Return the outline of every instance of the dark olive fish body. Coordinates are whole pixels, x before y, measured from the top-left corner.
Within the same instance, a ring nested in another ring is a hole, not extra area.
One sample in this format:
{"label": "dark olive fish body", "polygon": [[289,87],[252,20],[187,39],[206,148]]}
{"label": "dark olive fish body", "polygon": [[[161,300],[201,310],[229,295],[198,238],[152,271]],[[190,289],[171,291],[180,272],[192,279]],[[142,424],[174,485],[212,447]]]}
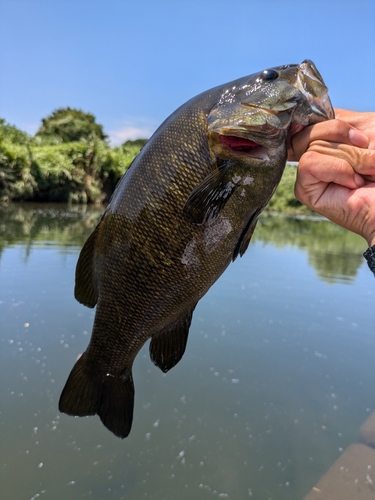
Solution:
{"label": "dark olive fish body", "polygon": [[185,350],[192,314],[197,303],[233,260],[245,252],[259,215],[275,191],[284,169],[286,158],[286,138],[289,130],[334,117],[323,81],[312,63],[306,60],[303,64],[279,67],[217,87],[192,99],[173,113],[158,129],[139,154],[120,182],[99,224],[84,246],[77,265],[75,293],[77,300],[90,307],[97,306],[92,338],[86,351],[74,366],[60,398],[60,410],[71,415],[81,416],[98,414],[106,427],[119,437],[127,437],[132,423],[134,392],[131,369],[135,357],[147,339],[151,338],[150,357],[165,373],[180,360]]}

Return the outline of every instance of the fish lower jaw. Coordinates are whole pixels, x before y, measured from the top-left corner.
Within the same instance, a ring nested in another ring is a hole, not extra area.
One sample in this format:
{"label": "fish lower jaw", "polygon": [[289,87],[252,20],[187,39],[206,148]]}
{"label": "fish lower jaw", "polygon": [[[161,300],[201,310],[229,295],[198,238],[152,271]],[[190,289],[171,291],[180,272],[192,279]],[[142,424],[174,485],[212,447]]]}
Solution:
{"label": "fish lower jaw", "polygon": [[217,134],[218,141],[216,143],[215,148],[217,155],[226,158],[243,160],[249,158],[253,160],[258,160],[265,161],[269,160],[268,148],[267,148],[256,142],[250,139],[247,139],[243,137],[232,135]]}
{"label": "fish lower jaw", "polygon": [[270,156],[268,150],[264,147],[260,145],[259,145],[251,151],[249,152],[244,152],[243,155],[244,156],[253,160],[269,161],[270,160]]}

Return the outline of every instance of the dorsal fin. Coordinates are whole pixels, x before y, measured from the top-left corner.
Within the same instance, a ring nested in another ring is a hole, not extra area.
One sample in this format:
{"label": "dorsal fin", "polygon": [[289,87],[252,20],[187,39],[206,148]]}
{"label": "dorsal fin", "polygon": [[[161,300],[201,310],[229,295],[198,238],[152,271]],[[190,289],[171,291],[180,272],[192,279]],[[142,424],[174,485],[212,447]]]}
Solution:
{"label": "dorsal fin", "polygon": [[98,225],[89,237],[83,247],[80,254],[76,268],[75,281],[75,298],[81,303],[92,308],[96,305],[98,297],[98,292],[96,283],[94,277],[94,261],[95,249],[100,225],[100,221]]}
{"label": "dorsal fin", "polygon": [[149,349],[150,353],[150,357],[154,364],[160,368],[165,373],[168,371],[178,363],[182,357],[185,351],[190,326],[195,305],[192,309],[191,309],[169,327],[154,335],[152,337]]}

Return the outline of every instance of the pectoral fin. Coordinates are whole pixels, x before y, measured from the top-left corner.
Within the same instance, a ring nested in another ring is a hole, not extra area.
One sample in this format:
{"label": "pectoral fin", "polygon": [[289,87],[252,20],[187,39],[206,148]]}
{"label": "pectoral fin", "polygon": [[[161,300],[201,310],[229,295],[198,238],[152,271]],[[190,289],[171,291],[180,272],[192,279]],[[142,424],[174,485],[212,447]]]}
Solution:
{"label": "pectoral fin", "polygon": [[234,176],[228,175],[228,169],[217,169],[205,178],[202,183],[195,188],[187,199],[183,209],[184,214],[196,224],[202,224],[214,220],[219,214],[239,184]]}
{"label": "pectoral fin", "polygon": [[150,357],[154,364],[160,368],[165,373],[175,366],[181,359],[185,351],[188,335],[193,313],[195,306],[181,318],[166,329],[152,336],[152,337],[149,349],[150,353]]}

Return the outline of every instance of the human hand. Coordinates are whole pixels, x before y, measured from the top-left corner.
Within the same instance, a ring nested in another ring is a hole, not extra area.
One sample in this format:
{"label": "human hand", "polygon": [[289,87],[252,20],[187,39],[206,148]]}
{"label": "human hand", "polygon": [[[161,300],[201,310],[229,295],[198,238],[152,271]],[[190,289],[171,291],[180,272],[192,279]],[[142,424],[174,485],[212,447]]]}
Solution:
{"label": "human hand", "polygon": [[375,113],[361,113],[338,109],[336,113],[337,118],[308,127],[290,138],[288,150],[288,159],[294,161],[299,160],[298,172],[295,187],[295,195],[297,199],[315,211],[344,227],[363,236],[371,247],[375,242]]}
{"label": "human hand", "polygon": [[369,140],[368,149],[375,149],[375,112],[359,112],[347,110],[339,108],[335,108],[335,118],[344,121],[357,129],[361,131],[366,135]]}

